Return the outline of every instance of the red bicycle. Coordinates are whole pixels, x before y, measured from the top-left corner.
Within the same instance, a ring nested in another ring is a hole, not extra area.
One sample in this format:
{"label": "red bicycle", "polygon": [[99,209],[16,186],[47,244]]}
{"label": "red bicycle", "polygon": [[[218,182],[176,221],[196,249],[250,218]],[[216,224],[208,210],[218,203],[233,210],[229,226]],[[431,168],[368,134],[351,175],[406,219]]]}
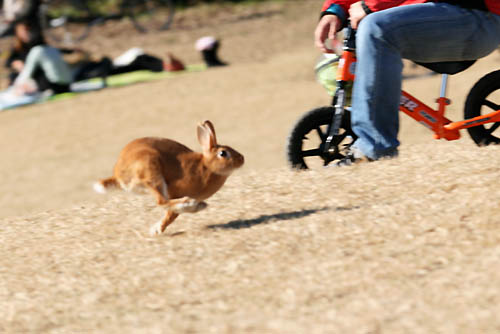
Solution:
{"label": "red bicycle", "polygon": [[[357,138],[350,125],[350,116],[351,108],[346,106],[346,89],[355,80],[354,71],[356,62],[355,47],[355,31],[348,26],[345,36],[342,54],[339,62],[336,81],[337,85],[331,105],[314,109],[304,114],[294,125],[288,138],[287,153],[287,159],[292,168],[301,169],[306,169],[317,163],[326,166],[333,161],[345,158],[345,148],[349,147]],[[471,89],[466,99],[464,111],[464,119],[459,121],[452,121],[445,117],[446,108],[451,102],[446,96],[447,85],[449,76],[463,71],[470,67],[476,60],[455,62],[423,63],[419,64],[435,72],[442,74],[441,92],[437,102],[437,109],[431,108],[404,90],[401,97],[400,110],[428,128],[433,132],[436,139],[456,140],[460,138],[460,130],[466,129],[473,140],[478,146],[500,143],[500,137],[495,136],[494,132],[500,125],[500,104],[493,101],[500,101],[500,70],[489,73],[480,79]]]}

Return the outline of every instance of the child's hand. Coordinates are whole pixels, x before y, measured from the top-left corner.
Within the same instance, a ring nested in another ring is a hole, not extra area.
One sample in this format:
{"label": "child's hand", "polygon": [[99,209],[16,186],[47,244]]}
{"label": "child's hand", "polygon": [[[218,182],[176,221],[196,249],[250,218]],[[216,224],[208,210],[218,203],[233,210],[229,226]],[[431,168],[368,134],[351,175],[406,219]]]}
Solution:
{"label": "child's hand", "polygon": [[357,29],[360,22],[367,14],[364,9],[361,1],[359,1],[352,4],[349,9],[349,13],[351,25],[353,29]]}
{"label": "child's hand", "polygon": [[334,53],[334,50],[329,49],[324,42],[328,39],[335,40],[336,32],[341,28],[341,22],[336,15],[324,15],[319,22],[315,30],[314,34],[315,40],[315,44],[322,52],[327,53]]}

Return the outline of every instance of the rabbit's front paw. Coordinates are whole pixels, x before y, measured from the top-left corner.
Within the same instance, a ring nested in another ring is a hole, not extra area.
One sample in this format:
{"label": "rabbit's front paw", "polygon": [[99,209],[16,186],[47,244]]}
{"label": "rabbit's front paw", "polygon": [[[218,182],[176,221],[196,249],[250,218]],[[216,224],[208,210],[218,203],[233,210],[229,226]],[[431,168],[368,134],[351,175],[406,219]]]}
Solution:
{"label": "rabbit's front paw", "polygon": [[161,229],[162,225],[162,221],[161,220],[151,226],[149,232],[150,236],[154,236],[161,235],[162,233]]}
{"label": "rabbit's front paw", "polygon": [[201,202],[191,198],[185,197],[182,202],[175,204],[173,208],[175,212],[180,213],[195,213],[202,210],[206,208],[207,206],[206,202],[201,201]]}

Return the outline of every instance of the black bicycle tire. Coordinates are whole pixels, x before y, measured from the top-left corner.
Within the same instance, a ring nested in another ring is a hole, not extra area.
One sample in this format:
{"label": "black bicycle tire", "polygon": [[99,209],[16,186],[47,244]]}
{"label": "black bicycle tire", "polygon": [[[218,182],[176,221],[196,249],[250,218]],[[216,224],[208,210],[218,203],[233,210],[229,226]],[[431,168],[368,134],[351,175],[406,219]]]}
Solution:
{"label": "black bicycle tire", "polygon": [[[323,107],[315,108],[304,114],[296,121],[287,139],[287,145],[286,154],[289,165],[294,169],[309,169],[309,167],[304,159],[302,149],[305,136],[318,126],[327,125],[331,124],[335,108],[332,106],[325,106]],[[345,110],[341,126],[354,141],[356,137],[350,126],[350,114],[348,110]]]}
{"label": "black bicycle tire", "polygon": [[[476,82],[476,83],[472,88],[469,93],[466,100],[464,110],[464,118],[467,119],[473,118],[481,115],[481,107],[484,106],[487,99],[490,94],[500,89],[500,70],[497,70],[486,75]],[[489,131],[493,128],[486,129],[485,125],[479,125],[467,129],[470,136],[478,146],[486,146],[492,144],[500,144],[500,138],[492,135]],[[500,124],[495,123],[495,128],[499,126]],[[500,106],[500,101],[498,101],[497,106]]]}
{"label": "black bicycle tire", "polygon": [[[48,13],[47,6],[41,14],[42,27],[46,36],[55,43],[59,44],[68,42],[64,36],[62,37],[54,31],[49,22],[47,11]],[[92,21],[85,19],[81,19],[83,20],[77,24],[82,24],[83,28],[82,31],[75,36],[71,36],[69,43],[79,42],[87,38],[93,25]],[[91,13],[86,1],[72,0],[68,0],[70,6],[76,7],[79,11],[88,13],[84,17],[91,18]],[[65,22],[64,25],[64,29],[67,29],[68,25],[75,22]],[[45,6],[51,5],[51,2],[49,1]]]}
{"label": "black bicycle tire", "polygon": [[[175,5],[173,0],[142,0],[149,3],[153,2],[159,2],[163,3],[161,5],[166,7],[168,12],[167,18],[165,20],[156,31],[163,31],[169,29],[173,21],[175,13]],[[150,32],[150,29],[147,28],[142,24],[138,22],[136,15],[132,15],[126,12],[125,10],[124,14],[130,18],[133,24],[135,29],[140,32],[145,33]],[[152,10],[152,12],[156,12],[156,10]],[[123,2],[126,3],[126,1]]]}

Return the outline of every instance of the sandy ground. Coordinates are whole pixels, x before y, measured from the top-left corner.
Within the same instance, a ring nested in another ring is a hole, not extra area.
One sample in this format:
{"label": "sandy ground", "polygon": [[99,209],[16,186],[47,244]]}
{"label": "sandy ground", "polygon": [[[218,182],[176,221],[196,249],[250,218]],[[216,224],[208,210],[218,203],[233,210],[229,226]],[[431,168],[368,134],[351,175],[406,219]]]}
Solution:
{"label": "sandy ground", "polygon": [[[500,147],[477,148],[464,131],[462,139],[454,142],[436,141],[427,129],[402,115],[400,158],[347,168],[296,173],[287,168],[284,149],[286,138],[295,120],[305,111],[329,103],[329,96],[315,80],[312,69],[319,55],[311,43],[320,3],[312,1],[294,1],[243,7],[204,8],[180,14],[174,29],[160,34],[140,35],[129,33],[112,38],[96,31],[81,45],[99,55],[115,56],[136,45],[160,56],[169,50],[189,64],[202,61],[193,46],[196,39],[207,34],[222,38],[221,56],[230,66],[147,83],[83,94],[75,98],[0,112],[0,332],[67,333],[86,332],[117,333],[500,333],[500,234],[497,181],[500,170]],[[149,238],[147,229],[163,215],[150,197],[119,193],[102,196],[91,191],[93,181],[110,175],[119,151],[129,141],[140,136],[165,136],[198,150],[195,124],[206,119],[214,121],[220,143],[229,144],[244,154],[247,162],[209,202],[209,207],[201,213],[180,216],[162,237]],[[494,53],[451,79],[449,118],[460,119],[466,94],[476,80],[500,65],[500,53]],[[440,78],[427,76],[405,81],[405,89],[431,105],[439,92]]]}

